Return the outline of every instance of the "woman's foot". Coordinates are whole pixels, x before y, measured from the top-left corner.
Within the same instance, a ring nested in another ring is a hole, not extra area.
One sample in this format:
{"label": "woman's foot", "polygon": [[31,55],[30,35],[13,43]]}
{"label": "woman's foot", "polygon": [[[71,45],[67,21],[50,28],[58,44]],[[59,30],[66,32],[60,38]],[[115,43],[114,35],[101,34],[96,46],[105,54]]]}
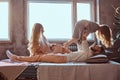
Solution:
{"label": "woman's foot", "polygon": [[7,57],[10,59],[15,61],[17,57],[17,56],[12,53],[8,50],[6,52]]}

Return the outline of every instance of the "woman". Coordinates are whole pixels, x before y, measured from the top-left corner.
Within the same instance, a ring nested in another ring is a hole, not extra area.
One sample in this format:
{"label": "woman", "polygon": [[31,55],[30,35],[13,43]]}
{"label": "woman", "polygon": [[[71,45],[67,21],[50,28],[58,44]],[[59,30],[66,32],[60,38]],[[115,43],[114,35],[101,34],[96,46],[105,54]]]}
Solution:
{"label": "woman", "polygon": [[[43,26],[39,23],[35,23],[32,29],[31,37],[28,45],[28,49],[30,53],[30,56],[25,57],[27,56],[22,56],[21,60],[22,58],[23,62],[24,60],[27,61],[35,61],[39,58],[40,58],[41,55],[46,54],[50,54],[51,52],[55,54],[58,53],[64,53],[62,54],[67,53],[68,53],[72,52],[68,49],[64,47],[57,44],[50,44],[47,40],[43,33],[44,31]],[[7,51],[8,53],[10,52],[8,51]],[[7,56],[9,56],[8,54]]]}
{"label": "woman", "polygon": [[38,55],[39,54],[43,54],[47,53],[51,51],[50,49],[50,45],[43,33],[44,31],[42,24],[38,23],[35,23],[32,29],[31,37],[28,45],[28,49],[30,52],[30,56]]}
{"label": "woman", "polygon": [[87,34],[88,35],[91,33],[95,32],[95,33],[97,37],[105,47],[111,47],[112,45],[112,32],[110,28],[111,27],[109,27],[106,25],[98,25],[97,23],[86,20],[82,20],[78,22],[77,23],[74,30],[73,34],[72,39],[65,43],[64,44],[65,47],[67,47],[73,43],[76,43],[77,41],[78,45],[78,49],[79,51],[79,47],[81,43],[81,34],[84,30]]}

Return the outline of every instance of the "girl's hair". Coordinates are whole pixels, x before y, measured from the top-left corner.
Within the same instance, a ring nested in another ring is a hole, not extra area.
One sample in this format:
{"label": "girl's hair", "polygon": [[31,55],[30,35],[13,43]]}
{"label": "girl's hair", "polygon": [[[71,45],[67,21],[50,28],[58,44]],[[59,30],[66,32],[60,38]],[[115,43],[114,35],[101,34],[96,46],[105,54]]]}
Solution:
{"label": "girl's hair", "polygon": [[38,23],[35,23],[32,29],[31,37],[28,45],[28,48],[30,52],[30,54],[34,54],[35,51],[37,46],[39,46],[39,43],[40,37],[42,34],[41,29],[43,29],[43,28],[42,24]]}
{"label": "girl's hair", "polygon": [[108,25],[102,24],[104,25],[100,25],[100,28],[98,30],[98,34],[97,35],[100,40],[101,40],[102,44],[106,47],[111,47],[113,43],[112,32],[112,31]]}

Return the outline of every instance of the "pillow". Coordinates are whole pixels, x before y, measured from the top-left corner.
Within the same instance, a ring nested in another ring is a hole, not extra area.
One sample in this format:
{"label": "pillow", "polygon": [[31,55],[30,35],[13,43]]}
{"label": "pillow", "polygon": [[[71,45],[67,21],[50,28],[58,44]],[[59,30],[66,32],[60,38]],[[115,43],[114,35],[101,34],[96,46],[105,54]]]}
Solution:
{"label": "pillow", "polygon": [[98,54],[100,55],[96,55],[89,58],[84,62],[88,63],[107,63],[109,60],[107,56],[102,54]]}

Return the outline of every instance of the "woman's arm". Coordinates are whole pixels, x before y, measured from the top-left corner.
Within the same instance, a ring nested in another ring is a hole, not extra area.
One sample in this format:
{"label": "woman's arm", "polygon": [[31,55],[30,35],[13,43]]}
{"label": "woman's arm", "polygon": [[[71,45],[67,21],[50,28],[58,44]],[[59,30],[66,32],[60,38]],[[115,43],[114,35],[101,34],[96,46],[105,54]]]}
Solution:
{"label": "woman's arm", "polygon": [[68,41],[63,44],[65,48],[66,47],[67,47],[73,43],[74,43],[79,39],[73,38],[72,39]]}
{"label": "woman's arm", "polygon": [[65,47],[62,47],[62,52],[63,54],[66,53],[68,54],[72,52],[71,50]]}

